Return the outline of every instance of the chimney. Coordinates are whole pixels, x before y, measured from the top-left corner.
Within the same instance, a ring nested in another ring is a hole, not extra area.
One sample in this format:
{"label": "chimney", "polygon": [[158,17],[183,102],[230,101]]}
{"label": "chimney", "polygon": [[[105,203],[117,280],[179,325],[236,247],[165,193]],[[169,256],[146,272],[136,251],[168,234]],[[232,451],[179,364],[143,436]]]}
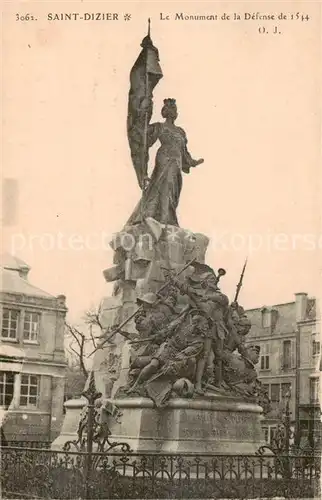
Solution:
{"label": "chimney", "polygon": [[304,321],[306,319],[307,303],[307,297],[308,299],[307,293],[296,293],[295,296],[296,319],[296,322]]}
{"label": "chimney", "polygon": [[28,278],[28,274],[30,270],[30,267],[26,265],[20,265],[18,269],[19,276],[25,280],[29,279]]}
{"label": "chimney", "polygon": [[66,296],[62,294],[58,294],[56,298],[57,298],[58,305],[64,307],[66,307]]}

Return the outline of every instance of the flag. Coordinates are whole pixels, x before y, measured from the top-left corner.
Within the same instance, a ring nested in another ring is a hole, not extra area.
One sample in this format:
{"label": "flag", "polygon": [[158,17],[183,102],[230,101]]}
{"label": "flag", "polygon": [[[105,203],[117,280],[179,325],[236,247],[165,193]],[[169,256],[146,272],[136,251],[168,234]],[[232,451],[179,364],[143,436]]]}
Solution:
{"label": "flag", "polygon": [[149,33],[141,43],[142,49],[130,73],[130,87],[128,105],[127,128],[128,138],[131,154],[132,161],[141,190],[144,185],[144,179],[147,174],[148,153],[147,134],[147,128],[152,116],[153,108],[153,90],[163,75],[159,62],[159,58],[158,49],[154,46]]}

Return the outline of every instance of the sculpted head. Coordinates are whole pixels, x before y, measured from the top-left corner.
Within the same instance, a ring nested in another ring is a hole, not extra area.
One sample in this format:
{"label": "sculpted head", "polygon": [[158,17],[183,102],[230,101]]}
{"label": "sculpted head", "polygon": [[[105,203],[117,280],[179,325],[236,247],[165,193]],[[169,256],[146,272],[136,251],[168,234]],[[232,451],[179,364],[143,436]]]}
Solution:
{"label": "sculpted head", "polygon": [[217,281],[216,277],[214,273],[209,273],[206,278],[206,287],[209,288],[214,291],[219,290],[217,283]]}
{"label": "sculpted head", "polygon": [[251,345],[247,347],[247,356],[248,358],[254,365],[258,363],[259,362],[260,350],[260,346],[256,345]]}
{"label": "sculpted head", "polygon": [[166,98],[168,99],[164,99],[164,104],[161,111],[162,118],[176,120],[178,113],[177,109],[176,100],[172,98]]}
{"label": "sculpted head", "polygon": [[238,334],[245,336],[248,334],[252,326],[250,321],[247,316],[243,307],[241,306],[236,302],[232,302],[230,305],[230,309],[231,317],[236,328],[237,328]]}
{"label": "sculpted head", "polygon": [[249,332],[251,329],[251,323],[246,314],[244,314],[239,320],[237,324],[238,332],[241,335],[246,336]]}

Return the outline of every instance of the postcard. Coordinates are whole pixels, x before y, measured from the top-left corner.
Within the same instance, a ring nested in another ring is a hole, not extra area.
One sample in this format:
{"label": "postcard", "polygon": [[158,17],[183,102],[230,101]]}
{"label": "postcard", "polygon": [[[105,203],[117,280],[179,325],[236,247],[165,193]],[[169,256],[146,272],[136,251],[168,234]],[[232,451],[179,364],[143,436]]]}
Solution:
{"label": "postcard", "polygon": [[2,70],[3,122],[2,217],[0,387],[0,422],[5,498],[74,498],[313,498],[317,496],[321,441],[320,382],[321,353],[319,300],[321,289],[321,2],[285,1],[142,2],[92,1],[12,1],[2,3]]}

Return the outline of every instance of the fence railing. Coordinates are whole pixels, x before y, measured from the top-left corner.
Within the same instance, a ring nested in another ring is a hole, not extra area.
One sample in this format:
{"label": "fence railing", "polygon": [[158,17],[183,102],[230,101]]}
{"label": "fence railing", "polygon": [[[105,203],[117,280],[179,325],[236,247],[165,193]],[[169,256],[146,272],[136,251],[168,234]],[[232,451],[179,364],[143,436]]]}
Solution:
{"label": "fence railing", "polygon": [[319,498],[321,457],[312,450],[305,451],[290,446],[291,432],[288,418],[280,424],[272,444],[261,447],[256,454],[251,456],[174,454],[150,454],[134,453],[126,442],[116,442],[112,438],[108,423],[110,417],[118,418],[118,409],[110,402],[98,404],[100,394],[96,389],[93,371],[90,376],[88,387],[84,393],[88,403],[81,415],[76,439],[66,442],[62,451],[51,450],[49,442],[10,442],[1,447],[1,488],[2,498],[15,499],[112,499],[192,498],[243,499],[268,498]]}
{"label": "fence railing", "polygon": [[1,451],[1,477],[3,498],[74,499],[98,499],[121,498],[125,499],[152,498],[224,498],[246,499],[282,497],[287,498],[319,498],[321,456],[262,455],[242,456],[174,454],[142,454],[127,452],[115,453],[91,453],[90,475],[87,468],[88,453],[17,447],[3,447]]}
{"label": "fence railing", "polygon": [[46,449],[50,449],[51,445],[51,441],[29,441],[13,440],[9,440],[8,442],[7,440],[5,445],[2,444],[2,446],[16,447],[31,448],[36,448],[41,449],[45,448]]}

